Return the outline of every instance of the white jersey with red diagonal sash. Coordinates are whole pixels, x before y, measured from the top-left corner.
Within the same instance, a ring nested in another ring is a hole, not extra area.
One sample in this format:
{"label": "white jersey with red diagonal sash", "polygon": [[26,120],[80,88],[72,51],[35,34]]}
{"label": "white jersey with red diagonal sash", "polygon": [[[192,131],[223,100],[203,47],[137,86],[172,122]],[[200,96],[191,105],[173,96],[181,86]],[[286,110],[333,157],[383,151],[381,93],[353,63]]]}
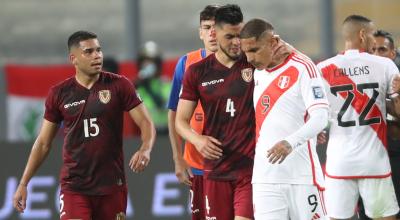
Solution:
{"label": "white jersey with red diagonal sash", "polygon": [[307,112],[317,108],[328,108],[328,103],[320,74],[311,60],[303,55],[292,53],[283,64],[269,70],[256,70],[254,74],[255,86],[253,99],[256,113],[256,134],[257,140],[252,183],[277,183],[300,184],[307,184],[316,185],[318,188],[323,189],[323,176],[321,168],[315,148],[315,140],[310,140],[295,148],[281,164],[271,164],[267,156],[267,150],[274,146],[278,142],[288,137],[302,127],[305,123],[307,116]]}
{"label": "white jersey with red diagonal sash", "polygon": [[383,178],[391,175],[391,170],[386,147],[386,107],[385,100],[386,94],[390,93],[392,78],[398,73],[398,69],[390,59],[373,55],[355,50],[348,50],[343,53],[324,61],[317,65],[322,74],[331,107],[330,116],[330,135],[328,143],[326,171],[326,175],[331,178],[347,179],[360,178]]}

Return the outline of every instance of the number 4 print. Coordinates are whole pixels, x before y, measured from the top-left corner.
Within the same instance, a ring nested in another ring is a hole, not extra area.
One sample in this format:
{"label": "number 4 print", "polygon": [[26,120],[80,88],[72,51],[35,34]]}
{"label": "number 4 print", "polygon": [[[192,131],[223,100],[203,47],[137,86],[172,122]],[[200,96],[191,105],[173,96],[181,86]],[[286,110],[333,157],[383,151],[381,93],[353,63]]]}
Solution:
{"label": "number 4 print", "polygon": [[230,113],[230,116],[233,117],[234,117],[234,114],[236,110],[234,107],[234,103],[229,97],[227,100],[226,108],[226,112]]}
{"label": "number 4 print", "polygon": [[209,205],[209,202],[207,194],[205,197],[205,201],[206,205],[207,215],[209,215],[210,209],[211,209]]}

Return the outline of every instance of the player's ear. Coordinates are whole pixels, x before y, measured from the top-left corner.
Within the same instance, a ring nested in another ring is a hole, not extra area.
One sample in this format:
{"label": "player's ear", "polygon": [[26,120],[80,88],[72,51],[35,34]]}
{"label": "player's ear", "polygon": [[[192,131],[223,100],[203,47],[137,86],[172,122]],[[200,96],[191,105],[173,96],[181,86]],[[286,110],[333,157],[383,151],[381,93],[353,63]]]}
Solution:
{"label": "player's ear", "polygon": [[201,25],[198,30],[199,32],[199,37],[202,41],[203,39],[202,34],[202,30]]}
{"label": "player's ear", "polygon": [[366,31],[363,27],[361,30],[360,28],[359,34],[359,38],[361,42],[361,43],[366,42]]}
{"label": "player's ear", "polygon": [[277,44],[279,44],[280,40],[280,39],[279,35],[272,35],[270,39],[270,42],[273,49]]}
{"label": "player's ear", "polygon": [[70,53],[69,55],[69,59],[72,64],[75,65],[77,64],[76,58],[74,54]]}
{"label": "player's ear", "polygon": [[395,59],[396,55],[396,51],[395,50],[391,50],[390,53],[390,57],[393,61]]}

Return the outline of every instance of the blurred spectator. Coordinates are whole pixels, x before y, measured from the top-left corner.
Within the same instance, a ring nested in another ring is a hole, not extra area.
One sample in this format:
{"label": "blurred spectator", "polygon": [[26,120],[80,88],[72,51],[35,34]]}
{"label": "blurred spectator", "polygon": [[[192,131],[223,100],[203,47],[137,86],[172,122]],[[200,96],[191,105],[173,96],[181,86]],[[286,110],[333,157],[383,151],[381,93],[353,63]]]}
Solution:
{"label": "blurred spectator", "polygon": [[158,133],[167,133],[168,129],[167,124],[167,110],[165,106],[170,88],[170,84],[168,80],[162,78],[162,69],[163,59],[160,51],[157,44],[152,41],[147,41],[143,46],[139,52],[137,59],[138,70],[138,75],[136,80],[134,83],[145,104],[149,111],[157,129]]}

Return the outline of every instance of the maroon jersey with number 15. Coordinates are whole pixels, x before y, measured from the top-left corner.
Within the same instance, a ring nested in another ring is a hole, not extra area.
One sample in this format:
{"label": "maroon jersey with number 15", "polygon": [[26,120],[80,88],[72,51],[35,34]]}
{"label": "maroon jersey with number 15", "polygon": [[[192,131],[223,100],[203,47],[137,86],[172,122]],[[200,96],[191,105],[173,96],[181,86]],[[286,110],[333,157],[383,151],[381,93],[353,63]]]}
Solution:
{"label": "maroon jersey with number 15", "polygon": [[240,57],[234,65],[230,68],[226,67],[217,60],[214,54],[213,54],[199,62],[191,65],[185,74],[183,84],[183,90],[180,98],[196,102],[200,100],[202,106],[204,110],[205,118],[203,134],[214,137],[222,142],[223,156],[217,160],[205,160],[205,173],[210,179],[221,180],[234,180],[239,176],[251,174],[255,149],[255,118],[253,104],[253,67],[246,60],[245,56]]}
{"label": "maroon jersey with number 15", "polygon": [[61,191],[67,191],[76,192],[88,195],[103,195],[112,193],[119,189],[126,187],[124,168],[122,142],[123,111],[129,111],[141,103],[131,82],[125,77],[105,72],[101,72],[99,78],[92,88],[88,89],[80,85],[73,76],[51,88],[45,104],[46,108],[44,118],[49,121],[58,124],[63,122],[64,139],[63,154],[63,164],[60,175],[61,183]]}

